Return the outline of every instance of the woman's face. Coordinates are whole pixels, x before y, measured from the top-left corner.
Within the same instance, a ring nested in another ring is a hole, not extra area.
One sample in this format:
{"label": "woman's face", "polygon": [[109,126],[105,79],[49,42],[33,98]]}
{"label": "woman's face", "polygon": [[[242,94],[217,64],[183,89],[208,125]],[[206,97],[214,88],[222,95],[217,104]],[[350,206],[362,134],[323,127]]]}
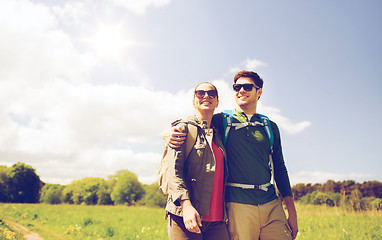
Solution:
{"label": "woman's face", "polygon": [[206,83],[201,83],[195,90],[194,98],[193,100],[193,104],[196,110],[202,113],[203,112],[214,111],[217,107],[219,102],[217,96],[217,92],[215,88],[210,84]]}

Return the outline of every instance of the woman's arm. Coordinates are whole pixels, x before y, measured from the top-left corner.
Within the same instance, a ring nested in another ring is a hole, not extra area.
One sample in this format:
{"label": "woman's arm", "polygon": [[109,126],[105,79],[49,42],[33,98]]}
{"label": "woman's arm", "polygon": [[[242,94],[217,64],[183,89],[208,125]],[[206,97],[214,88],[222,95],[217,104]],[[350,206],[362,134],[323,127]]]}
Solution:
{"label": "woman's arm", "polygon": [[184,200],[180,201],[181,206],[183,211],[183,219],[186,229],[191,232],[197,233],[201,233],[201,231],[199,227],[203,226],[202,225],[200,216],[196,209],[193,207],[191,201],[187,199],[188,200]]}

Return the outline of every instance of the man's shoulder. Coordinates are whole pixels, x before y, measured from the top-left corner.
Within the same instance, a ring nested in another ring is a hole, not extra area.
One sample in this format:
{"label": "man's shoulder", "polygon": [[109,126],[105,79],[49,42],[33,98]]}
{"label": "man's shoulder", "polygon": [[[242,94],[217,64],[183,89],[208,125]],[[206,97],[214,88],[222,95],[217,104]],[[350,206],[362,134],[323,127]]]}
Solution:
{"label": "man's shoulder", "polygon": [[217,113],[216,112],[213,116],[212,121],[218,121],[222,119],[223,117],[223,113],[221,112]]}
{"label": "man's shoulder", "polygon": [[270,123],[270,125],[273,131],[279,132],[279,129],[277,123],[272,120],[267,116],[262,114],[258,114],[258,117],[264,117],[268,119]]}
{"label": "man's shoulder", "polygon": [[218,113],[217,113],[213,115],[212,122],[212,126],[213,126],[219,130],[220,131],[223,126],[223,116],[222,112]]}
{"label": "man's shoulder", "polygon": [[272,120],[269,120],[272,128],[274,128],[272,127],[278,128],[278,127],[277,123]]}

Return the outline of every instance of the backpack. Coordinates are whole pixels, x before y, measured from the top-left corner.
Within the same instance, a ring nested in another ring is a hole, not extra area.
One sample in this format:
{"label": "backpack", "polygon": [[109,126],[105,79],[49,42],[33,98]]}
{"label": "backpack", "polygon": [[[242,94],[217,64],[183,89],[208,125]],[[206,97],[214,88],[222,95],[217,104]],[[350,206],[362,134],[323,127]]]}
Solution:
{"label": "backpack", "polygon": [[256,122],[237,123],[233,123],[233,111],[231,110],[225,110],[222,112],[223,116],[223,124],[224,132],[223,143],[225,147],[226,143],[231,127],[233,127],[236,129],[234,130],[239,129],[243,127],[252,126],[256,126],[260,125],[263,126],[268,137],[270,145],[270,152],[269,156],[270,168],[272,173],[273,179],[273,184],[276,190],[277,195],[279,196],[279,192],[275,183],[274,170],[273,160],[272,158],[274,139],[273,132],[272,130],[270,121],[268,117],[264,115],[260,114],[259,114],[261,121],[261,122],[256,121]]}
{"label": "backpack", "polygon": [[[168,154],[168,148],[169,148],[168,144],[167,144],[164,150],[162,158],[158,168],[158,183],[159,187],[165,195],[169,195],[168,180],[168,173],[169,161],[171,158],[170,154]],[[196,125],[192,124],[191,122],[187,122],[188,132],[186,138],[185,145],[186,143],[186,151],[185,158],[189,158],[188,157],[196,141],[197,133],[198,130]]]}

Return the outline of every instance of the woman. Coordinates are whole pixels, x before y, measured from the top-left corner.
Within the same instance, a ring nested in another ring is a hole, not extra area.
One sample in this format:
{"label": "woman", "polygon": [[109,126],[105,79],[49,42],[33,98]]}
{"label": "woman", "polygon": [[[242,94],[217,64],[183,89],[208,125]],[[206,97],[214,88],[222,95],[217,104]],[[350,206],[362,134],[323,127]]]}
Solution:
{"label": "woman", "polygon": [[197,125],[197,134],[195,144],[188,157],[185,156],[185,143],[180,148],[176,149],[168,147],[169,154],[173,156],[169,163],[168,178],[169,193],[166,208],[168,215],[168,232],[170,240],[189,239],[203,239],[207,240],[214,239],[220,240],[229,239],[225,221],[226,217],[224,208],[224,189],[227,173],[225,151],[221,139],[216,130],[211,129],[211,122],[214,111],[218,104],[218,95],[216,87],[210,83],[201,83],[196,87],[193,99],[193,103],[195,110],[195,115],[179,122],[177,128],[187,132],[190,124]]}

